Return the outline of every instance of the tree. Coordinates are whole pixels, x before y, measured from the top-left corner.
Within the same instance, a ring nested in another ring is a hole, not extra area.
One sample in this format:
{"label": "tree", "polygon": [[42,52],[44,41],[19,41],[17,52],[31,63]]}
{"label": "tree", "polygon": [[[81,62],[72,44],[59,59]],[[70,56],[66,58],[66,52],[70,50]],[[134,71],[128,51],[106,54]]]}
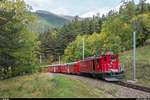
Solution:
{"label": "tree", "polygon": [[5,76],[2,76],[6,78],[13,76],[19,75],[25,73],[32,73],[36,64],[37,59],[36,56],[37,56],[39,47],[38,46],[40,43],[37,39],[34,32],[30,32],[27,26],[30,24],[32,24],[35,18],[35,16],[31,15],[29,17],[28,12],[28,11],[23,1],[15,0],[17,1],[6,1],[6,0],[3,2],[2,0],[0,3],[0,22],[2,22],[0,25],[0,57],[1,55],[0,62],[1,69],[5,71],[3,71]]}

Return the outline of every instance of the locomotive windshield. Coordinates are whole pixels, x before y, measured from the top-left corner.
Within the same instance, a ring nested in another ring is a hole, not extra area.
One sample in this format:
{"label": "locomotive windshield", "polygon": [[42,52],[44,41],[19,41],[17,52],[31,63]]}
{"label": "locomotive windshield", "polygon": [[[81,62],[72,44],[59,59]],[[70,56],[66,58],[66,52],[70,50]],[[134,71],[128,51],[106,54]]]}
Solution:
{"label": "locomotive windshield", "polygon": [[111,62],[113,62],[117,61],[117,57],[111,57]]}

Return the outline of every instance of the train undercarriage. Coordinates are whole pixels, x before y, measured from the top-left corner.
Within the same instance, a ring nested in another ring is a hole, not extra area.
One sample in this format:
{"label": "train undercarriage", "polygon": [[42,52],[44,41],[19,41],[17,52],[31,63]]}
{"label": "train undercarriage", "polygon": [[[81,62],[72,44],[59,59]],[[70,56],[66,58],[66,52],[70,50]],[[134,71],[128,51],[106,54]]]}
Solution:
{"label": "train undercarriage", "polygon": [[120,71],[122,72],[81,72],[82,75],[90,75],[94,77],[94,78],[98,78],[103,79],[107,81],[118,81],[126,79],[125,78],[124,71]]}

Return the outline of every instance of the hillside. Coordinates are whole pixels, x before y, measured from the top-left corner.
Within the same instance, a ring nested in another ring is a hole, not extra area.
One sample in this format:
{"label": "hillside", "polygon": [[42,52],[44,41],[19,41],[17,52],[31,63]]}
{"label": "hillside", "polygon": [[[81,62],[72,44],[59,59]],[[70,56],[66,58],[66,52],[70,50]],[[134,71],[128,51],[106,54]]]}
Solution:
{"label": "hillside", "polygon": [[[34,27],[32,27],[32,30],[34,30],[39,33],[42,32],[49,30],[47,29],[58,27],[64,25],[65,23],[67,24],[71,22],[73,20],[74,20],[75,17],[74,16],[64,15],[59,15],[46,11],[42,10],[38,10],[35,12],[33,12],[31,13],[37,16],[36,23],[39,23]],[[84,20],[84,19],[79,17],[78,20]]]}
{"label": "hillside", "polygon": [[[75,16],[62,15],[58,15],[66,19],[71,21],[74,20]],[[80,21],[83,21],[85,18],[78,17],[79,22]],[[91,20],[91,18],[87,18],[90,20]]]}
{"label": "hillside", "polygon": [[63,25],[65,23],[69,23],[70,21],[69,20],[57,15],[53,13],[41,10],[37,10],[34,14],[38,16],[38,18],[40,18],[44,19],[49,22],[55,27]]}
{"label": "hillside", "polygon": [[21,76],[14,78],[9,79],[1,81],[0,82],[0,98],[106,98],[103,91],[92,87],[79,80],[74,79],[67,77],[59,75],[55,75],[48,73],[42,73],[38,74],[34,74],[32,75]]}
{"label": "hillside", "polygon": [[[149,41],[148,39],[147,44],[146,46],[137,48],[136,53],[136,77],[138,81],[138,83],[143,85],[150,86],[150,51],[149,53],[150,47],[150,39]],[[125,68],[126,80],[133,80],[133,50],[129,50],[131,51],[127,51],[123,53],[121,53],[119,59],[120,59],[120,63],[121,63],[125,64]]]}
{"label": "hillside", "polygon": [[31,28],[37,31],[35,32],[39,32],[37,33],[46,31],[50,28],[52,28],[64,25],[66,23],[67,25],[70,21],[70,20],[63,17],[57,15],[50,12],[45,11],[41,10],[39,10],[35,12],[32,13],[37,16],[36,22],[39,24],[34,27]]}

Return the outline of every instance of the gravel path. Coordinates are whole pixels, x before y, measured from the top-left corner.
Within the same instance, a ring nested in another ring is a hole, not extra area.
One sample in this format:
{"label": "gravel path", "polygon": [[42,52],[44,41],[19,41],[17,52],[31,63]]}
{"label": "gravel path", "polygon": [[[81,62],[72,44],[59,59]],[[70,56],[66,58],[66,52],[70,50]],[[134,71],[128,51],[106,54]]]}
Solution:
{"label": "gravel path", "polygon": [[111,83],[110,83],[100,80],[88,77],[73,75],[61,74],[57,73],[57,75],[61,75],[74,78],[82,81],[86,83],[87,84],[88,84],[93,87],[101,90],[104,91],[109,98],[150,98],[150,93],[148,93],[141,91],[125,87]]}

